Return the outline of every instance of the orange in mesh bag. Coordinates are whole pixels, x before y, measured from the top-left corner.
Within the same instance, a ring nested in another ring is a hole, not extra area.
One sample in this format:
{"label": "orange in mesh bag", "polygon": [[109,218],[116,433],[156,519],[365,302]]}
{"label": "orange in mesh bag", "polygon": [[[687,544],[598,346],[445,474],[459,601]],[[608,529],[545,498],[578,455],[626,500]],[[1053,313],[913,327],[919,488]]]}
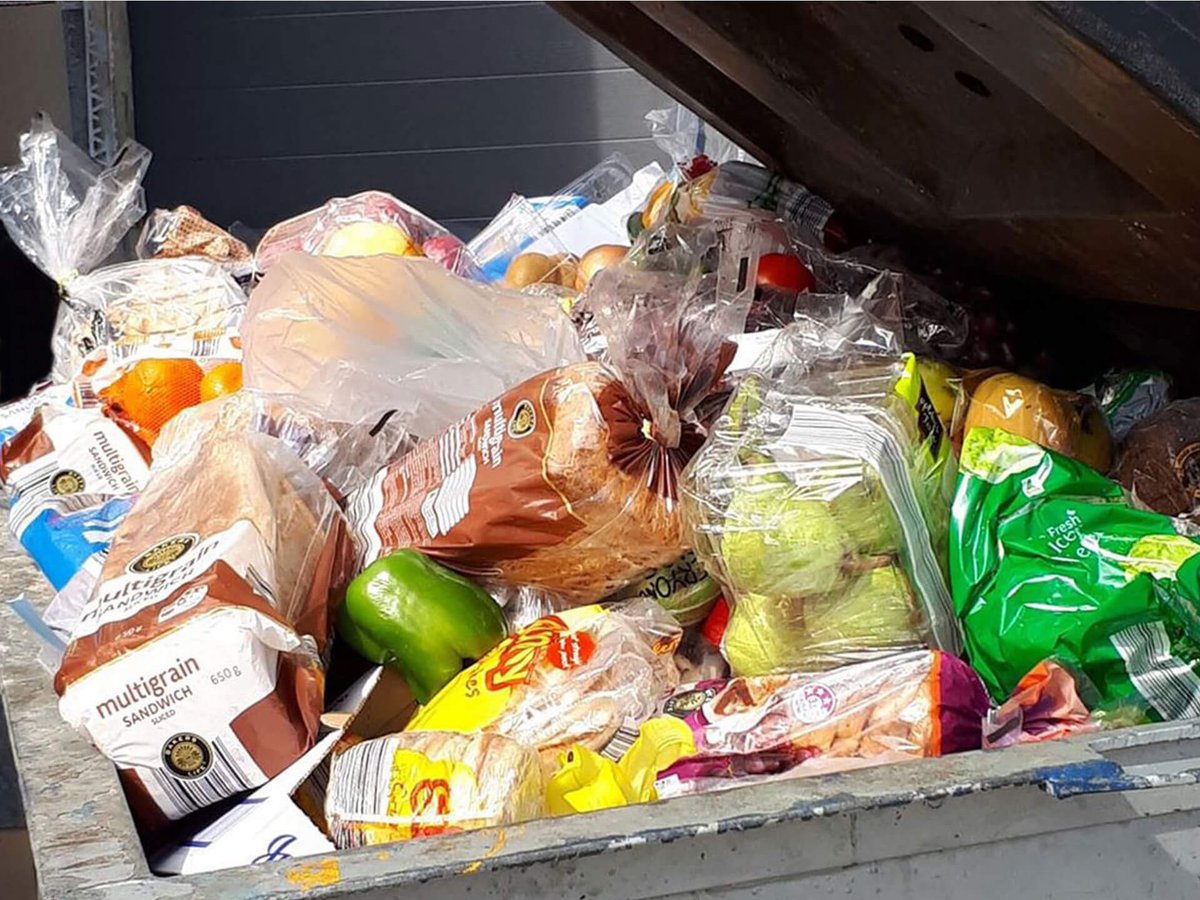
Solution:
{"label": "orange in mesh bag", "polygon": [[99,394],[106,406],[106,413],[127,426],[146,442],[152,444],[165,424],[186,408],[197,405],[201,400],[201,384],[205,376],[200,366],[192,359],[145,359],[138,362],[109,386],[100,390]]}
{"label": "orange in mesh bag", "polygon": [[672,563],[684,552],[677,491],[677,475],[704,439],[692,412],[722,374],[735,348],[723,336],[734,331],[745,307],[718,294],[715,274],[689,277],[620,267],[599,273],[586,300],[598,330],[606,335],[609,364],[584,363],[553,370],[520,384],[380,472],[351,498],[348,511],[365,564],[399,548],[413,547],[468,575],[514,585],[528,585],[554,592],[575,604],[592,603],[623,587],[647,571]]}

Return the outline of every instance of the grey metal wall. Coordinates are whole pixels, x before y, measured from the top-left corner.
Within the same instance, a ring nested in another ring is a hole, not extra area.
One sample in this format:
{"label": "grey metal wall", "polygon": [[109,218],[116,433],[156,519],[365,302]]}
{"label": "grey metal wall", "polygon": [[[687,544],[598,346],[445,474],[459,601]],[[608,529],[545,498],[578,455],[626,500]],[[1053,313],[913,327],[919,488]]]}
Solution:
{"label": "grey metal wall", "polygon": [[386,189],[457,230],[472,231],[487,221],[514,190],[531,195],[550,192],[617,149],[639,164],[657,157],[641,116],[647,109],[669,102],[662,93],[542,3],[441,2],[287,3],[138,3],[129,4],[137,137],[156,154],[146,183],[150,202],[159,207],[191,202],[217,221],[264,226],[335,196],[370,187]]}

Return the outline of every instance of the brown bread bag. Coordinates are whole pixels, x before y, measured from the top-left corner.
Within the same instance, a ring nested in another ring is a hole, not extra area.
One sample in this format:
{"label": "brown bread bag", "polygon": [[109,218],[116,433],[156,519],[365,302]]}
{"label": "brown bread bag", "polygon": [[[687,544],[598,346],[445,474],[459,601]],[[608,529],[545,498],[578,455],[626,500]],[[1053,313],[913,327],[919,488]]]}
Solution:
{"label": "brown bread bag", "polygon": [[264,783],[308,750],[315,738],[324,695],[323,657],[330,639],[333,604],[349,570],[345,522],[335,500],[319,479],[277,438],[244,429],[238,395],[182,413],[163,433],[164,445],[146,486],[116,534],[97,583],[69,643],[55,681],[63,717],[117,764],[139,824],[150,828]]}
{"label": "brown bread bag", "polygon": [[725,339],[745,316],[745,303],[719,291],[716,273],[693,275],[619,267],[597,274],[586,298],[594,325],[606,337],[605,361],[571,365],[535,376],[507,392],[384,469],[350,499],[348,512],[364,564],[398,548],[414,547],[466,574],[511,585],[529,585],[556,593],[575,604],[596,602],[648,571],[672,562],[684,552],[678,510],[677,475],[704,439],[692,411],[720,377],[733,355],[733,344]]}

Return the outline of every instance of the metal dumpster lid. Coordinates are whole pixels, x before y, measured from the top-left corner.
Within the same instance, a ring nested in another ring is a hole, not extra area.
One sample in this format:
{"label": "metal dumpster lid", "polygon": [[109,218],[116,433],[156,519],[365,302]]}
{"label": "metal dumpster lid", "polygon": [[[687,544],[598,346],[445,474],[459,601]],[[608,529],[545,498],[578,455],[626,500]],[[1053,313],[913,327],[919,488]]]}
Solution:
{"label": "metal dumpster lid", "polygon": [[1001,274],[1035,279],[1077,296],[1200,309],[1200,90],[1172,65],[1194,66],[1198,42],[1171,11],[1146,4],[1033,3],[598,3],[554,3],[559,11],[770,166],[820,192],[876,237]]}

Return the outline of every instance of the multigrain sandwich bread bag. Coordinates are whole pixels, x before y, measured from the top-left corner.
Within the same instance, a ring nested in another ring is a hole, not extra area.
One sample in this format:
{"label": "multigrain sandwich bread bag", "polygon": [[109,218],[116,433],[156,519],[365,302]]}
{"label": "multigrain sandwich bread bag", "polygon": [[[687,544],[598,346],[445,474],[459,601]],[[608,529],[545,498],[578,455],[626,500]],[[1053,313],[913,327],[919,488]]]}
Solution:
{"label": "multigrain sandwich bread bag", "polygon": [[363,563],[400,548],[413,547],[466,574],[487,580],[543,588],[577,604],[592,603],[627,585],[641,574],[671,563],[683,554],[676,481],[679,472],[704,439],[693,412],[732,359],[733,344],[723,336],[736,330],[746,309],[719,290],[717,273],[682,274],[617,267],[595,277],[587,299],[607,340],[606,361],[569,365],[535,376],[505,393],[381,471],[351,498],[348,510]]}
{"label": "multigrain sandwich bread bag", "polygon": [[331,613],[347,571],[345,522],[332,495],[283,442],[240,427],[242,398],[236,395],[181,414],[166,430],[149,481],[113,539],[105,564],[54,679],[63,719],[86,734],[117,765],[139,824],[151,828],[266,782],[306,751],[315,740],[324,692],[323,658],[331,635]]}

